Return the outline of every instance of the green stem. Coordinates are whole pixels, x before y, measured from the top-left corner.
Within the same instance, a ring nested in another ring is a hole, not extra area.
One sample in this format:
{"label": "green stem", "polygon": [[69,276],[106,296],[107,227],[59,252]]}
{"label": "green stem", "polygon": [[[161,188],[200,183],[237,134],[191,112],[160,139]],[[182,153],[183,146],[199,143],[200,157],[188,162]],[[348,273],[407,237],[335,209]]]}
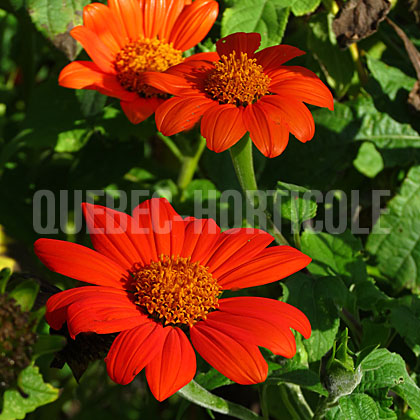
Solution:
{"label": "green stem", "polygon": [[[254,169],[252,151],[252,141],[247,133],[240,141],[230,148],[230,153],[235,172],[246,199],[252,206],[254,205],[252,191],[257,191],[258,189]],[[277,243],[281,245],[288,245],[288,241],[284,237],[275,225],[269,212],[265,211],[268,226]]]}
{"label": "green stem", "polygon": [[158,132],[157,134],[159,138],[163,141],[168,148],[179,161],[182,162],[183,160],[183,155],[179,148],[177,146],[170,137],[164,136],[162,133]]}
{"label": "green stem", "polygon": [[[197,168],[198,163],[205,148],[206,142],[204,138],[200,134],[198,140],[194,154],[191,156],[183,156],[181,169],[178,177],[177,184],[182,193],[184,191],[191,181]],[[183,199],[181,195],[181,202]]]}
{"label": "green stem", "polygon": [[260,401],[261,412],[264,420],[269,420],[269,413],[268,402],[266,397],[267,391],[267,384],[262,383],[258,388],[259,395]]}
{"label": "green stem", "polygon": [[288,393],[286,388],[283,384],[278,387],[282,401],[290,415],[290,420],[302,420],[298,413],[293,406],[290,401]]}
{"label": "green stem", "polygon": [[301,413],[300,420],[307,419],[312,419],[314,414],[311,408],[305,398],[300,387],[297,385],[289,383],[285,383],[284,386],[288,388],[289,394],[294,400]]}

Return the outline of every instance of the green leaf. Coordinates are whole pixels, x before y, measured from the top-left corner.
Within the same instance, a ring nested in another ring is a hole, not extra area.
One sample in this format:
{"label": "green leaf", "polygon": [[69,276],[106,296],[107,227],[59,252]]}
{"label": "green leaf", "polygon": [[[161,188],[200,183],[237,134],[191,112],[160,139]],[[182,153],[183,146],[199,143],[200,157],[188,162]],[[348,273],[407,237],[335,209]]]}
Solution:
{"label": "green leaf", "polygon": [[0,294],[4,294],[6,290],[6,287],[12,273],[11,269],[7,267],[0,270]]}
{"label": "green leaf", "polygon": [[[344,96],[350,86],[355,73],[354,65],[349,51],[339,49],[331,26],[334,15],[326,13],[320,13],[313,16],[309,23],[310,30],[308,40],[308,47],[320,64],[321,68],[325,75],[328,83],[336,92],[336,96],[340,98]],[[298,1],[296,4],[300,4],[305,2]]]}
{"label": "green leaf", "polygon": [[401,123],[392,118],[389,114],[380,112],[376,108],[371,98],[363,97],[352,103],[352,107],[356,110],[356,117],[360,122],[360,126],[353,139],[373,142],[382,155],[385,166],[394,166],[398,164],[402,164],[406,165],[420,156],[420,151],[415,149],[420,148],[420,134],[409,124],[405,123]]}
{"label": "green leaf", "polygon": [[209,392],[193,380],[191,382],[180,390],[178,392],[182,397],[200,406],[211,410],[220,413],[236,418],[244,420],[250,420],[261,419],[257,414],[240,405],[228,401]]}
{"label": "green leaf", "polygon": [[88,117],[94,116],[101,113],[105,105],[107,98],[106,96],[94,90],[89,90],[81,89],[76,91],[76,96],[79,101],[81,110],[83,116]]}
{"label": "green leaf", "polygon": [[301,16],[310,13],[314,12],[317,9],[321,2],[321,0],[298,0],[293,2],[292,7],[292,11],[295,16]]}
{"label": "green leaf", "polygon": [[311,323],[312,329],[311,338],[302,341],[307,351],[309,363],[320,360],[333,345],[339,327],[340,321],[337,309],[333,300],[325,292],[335,294],[335,301],[343,302],[347,299],[345,294],[347,290],[339,278],[329,277],[315,278],[299,273],[290,278],[283,287],[287,286],[288,292],[287,303],[297,307],[305,313]]}
{"label": "green leaf", "polygon": [[346,420],[379,420],[379,416],[378,409],[374,400],[369,396],[365,394],[355,394],[340,398],[339,402],[339,406],[341,410],[342,414]]}
{"label": "green leaf", "polygon": [[362,246],[360,240],[354,237],[349,230],[341,234],[315,233],[307,230],[302,234],[301,241],[301,250],[313,259],[308,268],[311,273],[321,275],[335,275],[339,276],[345,281],[351,283],[357,283],[367,279],[366,266],[361,256]]}
{"label": "green leaf", "polygon": [[377,174],[383,170],[384,164],[382,156],[376,149],[374,144],[370,142],[363,142],[360,147],[356,159],[352,162],[357,170],[364,175],[370,178],[374,178]]}
{"label": "green leaf", "polygon": [[204,373],[200,373],[195,377],[195,381],[200,385],[208,390],[212,390],[232,383],[234,382],[232,381],[213,368],[210,369],[210,370]]}
{"label": "green leaf", "polygon": [[212,182],[206,179],[193,179],[189,184],[183,193],[183,197],[186,201],[197,202],[201,202],[209,200],[214,200],[220,196],[220,192]]}
{"label": "green leaf", "polygon": [[58,392],[60,391],[49,384],[44,382],[37,366],[33,365],[29,366],[21,372],[18,378],[18,387],[27,395],[24,397],[15,389],[7,389],[4,394],[3,409],[0,415],[0,420],[6,420],[23,419],[27,413],[34,411],[36,408],[54,401],[58,398]]}
{"label": "green leaf", "polygon": [[356,297],[357,301],[357,305],[363,310],[372,310],[376,309],[381,310],[382,304],[387,301],[391,299],[375,285],[374,280],[369,278],[365,281],[359,282],[354,286],[353,292]]}
{"label": "green leaf", "polygon": [[70,1],[62,0],[27,0],[27,8],[30,16],[37,29],[41,32],[59,49],[65,53],[70,60],[74,60],[81,48],[77,42],[70,36],[70,30],[74,27],[83,23],[82,18],[83,7],[90,3],[89,0],[74,0]]}
{"label": "green leaf", "polygon": [[66,342],[66,337],[59,335],[52,335],[40,334],[34,346],[33,357],[35,359],[45,354],[55,353],[61,350],[65,346]]}
{"label": "green leaf", "polygon": [[373,76],[380,85],[384,93],[388,95],[391,100],[395,99],[397,94],[400,89],[411,91],[417,79],[408,76],[396,67],[389,66],[382,61],[374,58],[367,54],[367,65]]}
{"label": "green leaf", "polygon": [[16,286],[10,293],[10,297],[14,298],[19,305],[20,305],[22,310],[26,312],[31,310],[34,303],[36,299],[39,289],[39,283],[36,281],[31,279],[27,279]]}
{"label": "green leaf", "polygon": [[277,188],[274,197],[274,205],[276,210],[280,212],[281,217],[287,220],[291,221],[294,230],[298,230],[302,222],[311,219],[316,216],[317,206],[315,198],[311,193],[311,191],[303,187],[292,184],[285,183],[279,181],[277,184]]}
{"label": "green leaf", "polygon": [[289,7],[292,1],[282,0],[242,0],[234,2],[232,7],[228,7],[224,12],[221,24],[221,35],[223,37],[236,32],[257,32],[261,34],[261,48],[280,44],[286,27],[290,10]]}
{"label": "green leaf", "polygon": [[388,204],[389,212],[381,215],[368,238],[366,249],[376,257],[379,269],[386,277],[390,279],[389,284],[394,290],[400,290],[405,287],[418,292],[420,288],[420,172],[420,166],[415,166],[409,172],[401,187],[400,192]]}
{"label": "green leaf", "polygon": [[172,201],[173,197],[175,197],[178,193],[178,188],[176,184],[170,179],[165,179],[158,181],[153,187],[153,191],[160,197],[168,199],[168,201]]}

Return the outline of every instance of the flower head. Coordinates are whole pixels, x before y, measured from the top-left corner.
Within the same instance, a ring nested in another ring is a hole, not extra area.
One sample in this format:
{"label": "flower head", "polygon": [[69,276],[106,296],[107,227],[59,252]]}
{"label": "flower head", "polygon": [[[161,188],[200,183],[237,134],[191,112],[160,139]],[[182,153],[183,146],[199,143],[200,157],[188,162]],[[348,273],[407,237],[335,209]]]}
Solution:
{"label": "flower head", "polygon": [[287,61],[304,53],[295,47],[284,45],[274,46],[255,52],[260,46],[260,35],[256,33],[236,33],[219,40],[216,45],[217,53],[207,53],[175,66],[160,74],[144,73],[144,81],[153,86],[175,96],[160,106],[155,115],[158,129],[167,136],[192,128],[201,118],[201,133],[206,138],[209,149],[217,152],[221,152],[231,147],[248,132],[257,148],[267,157],[275,157],[282,153],[287,145],[290,131],[299,141],[305,142],[312,139],[315,129],[312,115],[303,102],[333,109],[333,99],[329,90],[314,73],[302,67],[282,65]]}
{"label": "flower head", "polygon": [[93,61],[75,61],[65,67],[58,78],[61,86],[78,89],[94,89],[106,95],[120,99],[121,107],[132,123],[138,123],[149,117],[169,95],[149,86],[140,79],[144,71],[162,72],[175,65],[184,61],[183,52],[193,47],[204,38],[217,18],[218,4],[213,0],[139,0],[109,0],[108,5],[93,3],[83,7],[83,25],[73,28],[71,32],[72,37],[79,41]]}
{"label": "flower head", "polygon": [[196,371],[196,359],[193,346],[207,362],[229,378],[241,384],[251,384],[264,381],[267,375],[267,365],[257,346],[266,347],[276,354],[291,358],[297,350],[291,327],[308,338],[312,331],[306,316],[295,307],[280,301],[256,297],[221,298],[223,291],[260,285],[279,280],[305,267],[310,261],[309,257],[289,246],[266,247],[274,240],[268,233],[257,229],[233,229],[222,232],[212,219],[180,218],[166,199],[151,199],[139,205],[130,216],[98,205],[84,204],[83,209],[95,250],[69,242],[40,238],[35,244],[35,252],[44,264],[53,271],[95,285],[70,289],[52,296],[47,303],[46,319],[52,328],[59,330],[66,321],[71,338],[82,332],[94,332],[99,334],[118,333],[105,360],[109,376],[118,384],[128,384],[144,367],[151,391],[158,400],[165,399],[192,380]]}

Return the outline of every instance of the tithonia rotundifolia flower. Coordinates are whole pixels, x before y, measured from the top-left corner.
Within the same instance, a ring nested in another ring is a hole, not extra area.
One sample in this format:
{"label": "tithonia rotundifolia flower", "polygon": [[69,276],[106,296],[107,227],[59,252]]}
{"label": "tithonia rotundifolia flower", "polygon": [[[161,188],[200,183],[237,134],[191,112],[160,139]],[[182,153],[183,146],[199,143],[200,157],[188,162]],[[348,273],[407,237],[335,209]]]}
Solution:
{"label": "tithonia rotundifolia flower", "polygon": [[290,132],[301,142],[311,141],[315,130],[313,117],[303,102],[333,110],[333,98],[331,92],[313,72],[300,66],[285,66],[284,63],[297,56],[304,54],[300,49],[287,45],[270,46],[257,52],[262,37],[257,33],[235,33],[219,40],[216,45],[217,53],[207,53],[193,56],[186,62],[173,67],[164,73],[156,74],[144,73],[145,82],[174,96],[159,107],[155,115],[157,126],[162,133],[169,136],[191,128],[201,119],[201,134],[206,138],[208,148],[216,152],[221,152],[231,147],[248,132],[256,147],[267,157],[275,157],[281,154],[287,146]]}
{"label": "tithonia rotundifolia flower", "polygon": [[161,72],[184,61],[183,52],[195,46],[207,35],[218,15],[218,3],[213,0],[196,0],[192,2],[187,0],[109,0],[108,5],[93,3],[83,7],[83,25],[73,28],[70,33],[72,37],[81,43],[87,53],[93,61],[75,61],[65,67],[59,77],[59,85],[76,89],[94,89],[106,95],[119,99],[122,109],[132,123],[138,123],[149,117],[168,95],[141,82],[141,74],[145,71]]}
{"label": "tithonia rotundifolia flower", "polygon": [[253,384],[266,380],[268,367],[258,347],[265,347],[275,354],[290,358],[296,353],[296,343],[291,328],[308,338],[311,333],[310,322],[300,310],[282,301],[258,297],[235,297],[223,298],[222,292],[261,285],[282,279],[304,268],[312,259],[290,246],[267,246],[274,240],[271,235],[259,229],[243,228],[230,229],[223,232],[212,219],[181,218],[166,199],[151,199],[135,207],[132,216],[97,205],[84,204],[83,208],[94,250],[71,242],[49,239],[39,239],[35,244],[35,252],[42,262],[53,271],[92,285],[66,290],[50,297],[46,306],[46,320],[53,329],[60,329],[66,321],[71,338],[82,332],[92,332],[100,334],[118,333],[105,360],[110,378],[120,384],[128,384],[144,368],[149,386],[154,396],[159,400],[165,399],[190,382],[196,373],[196,357],[194,349],[211,365],[225,376],[240,384]]}

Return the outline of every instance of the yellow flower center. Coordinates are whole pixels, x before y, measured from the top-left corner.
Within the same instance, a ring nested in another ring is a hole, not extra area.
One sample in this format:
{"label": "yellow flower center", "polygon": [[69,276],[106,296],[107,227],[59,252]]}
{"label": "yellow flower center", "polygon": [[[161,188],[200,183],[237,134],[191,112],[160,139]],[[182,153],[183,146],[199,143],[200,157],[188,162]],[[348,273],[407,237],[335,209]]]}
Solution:
{"label": "yellow flower center", "polygon": [[205,82],[205,91],[214,99],[218,101],[222,104],[232,104],[245,106],[254,102],[269,93],[270,78],[265,74],[261,65],[258,65],[255,58],[249,59],[246,53],[240,52],[240,58],[236,57],[236,52],[234,51],[228,56],[222,55],[221,61],[215,63],[215,69],[210,72]]}
{"label": "yellow flower center", "polygon": [[218,297],[221,292],[221,288],[206,268],[197,263],[191,263],[190,258],[170,257],[162,255],[157,262],[152,262],[147,266],[134,268],[133,273],[136,290],[136,303],[145,309],[154,319],[162,321],[166,325],[176,325],[183,324],[191,327],[200,320],[205,319],[208,313],[218,308]]}
{"label": "yellow flower center", "polygon": [[126,90],[138,93],[139,95],[147,97],[159,95],[160,91],[144,84],[141,80],[140,75],[146,71],[151,71],[162,72],[175,65],[181,63],[184,59],[181,51],[174,48],[172,43],[167,43],[155,38],[151,39],[147,38],[141,38],[124,46],[118,53],[115,58],[114,64],[117,74],[117,78],[119,82]]}

